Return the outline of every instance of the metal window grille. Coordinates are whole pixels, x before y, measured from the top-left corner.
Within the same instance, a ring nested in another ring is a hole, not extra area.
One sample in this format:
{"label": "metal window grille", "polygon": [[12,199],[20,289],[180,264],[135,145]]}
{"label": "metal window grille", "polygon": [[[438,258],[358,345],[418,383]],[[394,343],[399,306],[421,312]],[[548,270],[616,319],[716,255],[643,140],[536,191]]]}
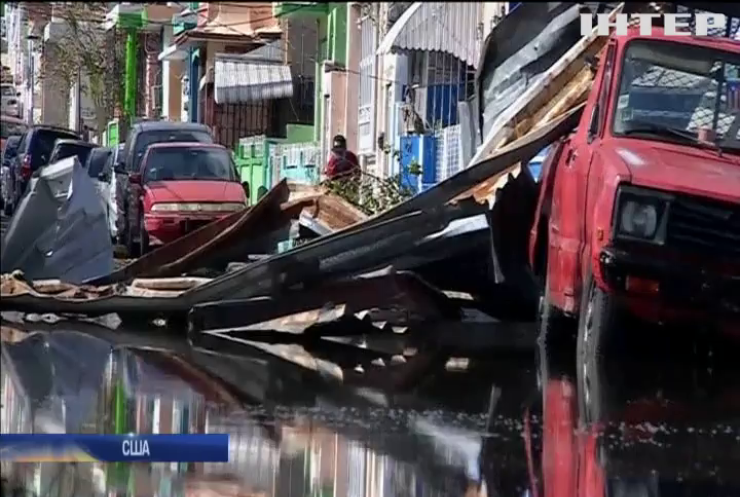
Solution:
{"label": "metal window grille", "polygon": [[[622,119],[633,119],[644,120],[658,124],[681,128],[691,132],[704,128],[714,130],[718,137],[724,137],[738,113],[739,67],[731,64],[723,65],[717,61],[712,69],[713,74],[721,74],[725,80],[720,90],[718,80],[658,66],[649,67],[645,72],[630,83],[628,88],[623,88],[619,95],[628,95],[629,101],[636,101],[640,97],[640,104],[628,105],[629,115],[622,115]],[[666,103],[652,108],[648,103],[657,101],[660,97]],[[670,106],[665,104],[672,102]]]}
{"label": "metal window grille", "polygon": [[455,125],[437,130],[435,134],[437,140],[436,159],[436,168],[437,180],[440,181],[447,179],[463,169],[462,159],[461,136],[461,125]]}

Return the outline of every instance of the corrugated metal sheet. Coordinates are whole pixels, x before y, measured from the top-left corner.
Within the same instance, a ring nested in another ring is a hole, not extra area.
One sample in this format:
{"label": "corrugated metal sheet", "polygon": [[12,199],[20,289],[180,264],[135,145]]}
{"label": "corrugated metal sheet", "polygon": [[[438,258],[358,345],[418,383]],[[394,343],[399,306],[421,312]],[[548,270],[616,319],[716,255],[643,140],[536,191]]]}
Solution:
{"label": "corrugated metal sheet", "polygon": [[378,50],[379,55],[390,53],[393,49],[410,50],[442,51],[455,56],[473,67],[477,67],[481,46],[480,37],[470,33],[478,33],[483,17],[483,4],[466,2],[458,3],[426,2],[415,2],[398,20],[385,36]]}
{"label": "corrugated metal sheet", "polygon": [[282,98],[289,98],[293,96],[293,85],[290,67],[286,65],[268,62],[258,62],[249,58],[249,54],[245,56],[239,56],[223,54],[216,54],[215,71],[215,93],[214,97],[217,104],[239,103]]}
{"label": "corrugated metal sheet", "polygon": [[[286,50],[284,40],[280,39],[266,44],[245,54],[236,56],[242,60],[246,60],[254,62],[261,62],[284,63]],[[232,56],[234,55],[220,54],[216,54],[226,57]]]}

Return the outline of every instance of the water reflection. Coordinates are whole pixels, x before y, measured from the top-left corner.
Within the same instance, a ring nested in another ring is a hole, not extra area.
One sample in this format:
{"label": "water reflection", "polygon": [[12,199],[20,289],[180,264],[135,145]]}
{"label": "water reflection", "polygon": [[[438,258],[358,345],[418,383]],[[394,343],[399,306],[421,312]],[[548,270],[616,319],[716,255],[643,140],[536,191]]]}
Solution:
{"label": "water reflection", "polygon": [[[253,403],[200,367],[164,350],[124,347],[76,331],[36,332],[15,343],[4,343],[2,359],[2,432],[71,433],[230,433],[230,461],[226,463],[90,464],[4,464],[3,475],[28,495],[81,496],[194,496],[198,495],[333,496],[456,496],[481,485],[479,465],[481,437],[486,418],[479,414],[445,413],[426,406],[422,409],[377,405],[378,395],[356,394],[327,387],[309,402],[301,375],[276,369],[271,363],[244,361],[239,365],[254,376],[244,379],[253,398]],[[274,391],[283,403],[287,391],[296,391],[296,403],[276,405],[268,394]]]}
{"label": "water reflection", "polygon": [[[642,366],[636,363],[600,377],[597,391],[587,392],[579,386],[569,361],[555,363],[542,353],[539,388],[536,379],[534,359],[473,361],[467,373],[444,373],[418,390],[413,397],[397,397],[327,383],[300,370],[264,359],[234,358],[140,346],[136,348],[76,331],[37,332],[2,343],[2,433],[229,433],[231,458],[228,463],[86,464],[3,464],[3,476],[25,490],[17,495],[72,497],[101,496],[115,497],[257,496],[408,497],[447,496],[583,497],[740,496],[737,469],[740,465],[740,401],[737,372],[731,366],[701,375],[686,364]],[[490,399],[497,400],[489,415]],[[582,402],[588,392],[591,403]]]}

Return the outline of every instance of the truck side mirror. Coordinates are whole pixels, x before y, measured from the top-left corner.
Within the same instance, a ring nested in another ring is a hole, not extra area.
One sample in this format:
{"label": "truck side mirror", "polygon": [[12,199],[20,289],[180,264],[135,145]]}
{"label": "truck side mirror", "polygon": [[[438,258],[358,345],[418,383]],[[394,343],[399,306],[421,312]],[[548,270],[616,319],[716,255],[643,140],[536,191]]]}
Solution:
{"label": "truck side mirror", "polygon": [[132,184],[136,185],[140,185],[142,182],[142,178],[140,173],[131,173],[129,176],[129,182]]}

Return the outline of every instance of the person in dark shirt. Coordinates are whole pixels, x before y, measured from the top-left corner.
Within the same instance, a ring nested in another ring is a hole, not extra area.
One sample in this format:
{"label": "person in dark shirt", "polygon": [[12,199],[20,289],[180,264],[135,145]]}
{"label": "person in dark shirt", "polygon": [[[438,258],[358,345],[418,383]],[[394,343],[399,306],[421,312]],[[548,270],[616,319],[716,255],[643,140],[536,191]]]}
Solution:
{"label": "person in dark shirt", "polygon": [[333,145],[329,159],[324,170],[324,174],[328,180],[343,179],[357,176],[360,172],[359,162],[356,155],[347,149],[346,140],[344,136],[340,135],[336,135],[333,140]]}

